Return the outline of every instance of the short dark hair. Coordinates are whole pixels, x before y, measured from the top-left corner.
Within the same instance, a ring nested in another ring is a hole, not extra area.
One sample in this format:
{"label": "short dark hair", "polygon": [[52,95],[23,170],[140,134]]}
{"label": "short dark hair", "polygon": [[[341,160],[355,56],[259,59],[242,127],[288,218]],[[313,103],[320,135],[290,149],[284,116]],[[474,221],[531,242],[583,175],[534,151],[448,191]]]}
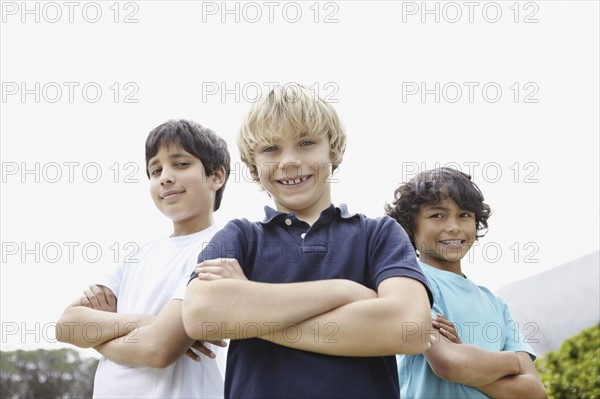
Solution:
{"label": "short dark hair", "polygon": [[[416,218],[422,204],[436,204],[445,199],[450,198],[462,209],[475,213],[476,227],[478,233],[488,228],[487,220],[491,214],[491,208],[484,201],[483,195],[478,187],[471,179],[470,175],[448,167],[444,167],[421,172],[407,182],[400,185],[394,192],[394,202],[385,205],[385,212],[399,223],[406,231],[414,248],[416,249],[414,238],[416,227]],[[477,234],[477,238],[483,237],[485,233]]]}
{"label": "short dark hair", "polygon": [[148,135],[145,146],[145,153],[146,173],[149,178],[148,163],[158,152],[162,148],[172,145],[179,145],[187,152],[198,158],[202,163],[207,177],[212,176],[218,168],[223,167],[225,170],[224,182],[222,186],[215,194],[214,211],[219,209],[226,183],[230,173],[230,157],[225,140],[219,136],[212,130],[192,121],[180,119],[181,120],[170,120],[153,129]]}

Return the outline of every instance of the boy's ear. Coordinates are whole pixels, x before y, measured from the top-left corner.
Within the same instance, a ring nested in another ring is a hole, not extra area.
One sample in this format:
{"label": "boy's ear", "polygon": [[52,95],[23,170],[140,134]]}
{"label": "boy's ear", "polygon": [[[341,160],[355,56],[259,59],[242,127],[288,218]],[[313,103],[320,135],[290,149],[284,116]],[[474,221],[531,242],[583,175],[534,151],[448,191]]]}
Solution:
{"label": "boy's ear", "polygon": [[344,159],[344,158],[345,157],[341,156],[337,159],[335,160],[338,162],[332,162],[331,165],[331,173],[333,174],[340,170],[340,165]]}
{"label": "boy's ear", "polygon": [[214,169],[212,177],[213,179],[213,187],[215,191],[219,190],[225,183],[225,177],[226,173],[224,167],[220,166]]}
{"label": "boy's ear", "polygon": [[343,160],[343,155],[341,155],[335,159],[332,159],[332,163],[333,171],[337,171],[339,168],[339,167]]}

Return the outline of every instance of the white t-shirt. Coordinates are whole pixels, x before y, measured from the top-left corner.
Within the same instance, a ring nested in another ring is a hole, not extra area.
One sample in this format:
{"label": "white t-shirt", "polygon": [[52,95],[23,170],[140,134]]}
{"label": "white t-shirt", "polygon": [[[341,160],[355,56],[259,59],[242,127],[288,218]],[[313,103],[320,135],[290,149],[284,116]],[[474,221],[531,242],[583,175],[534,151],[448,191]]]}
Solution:
{"label": "white t-shirt", "polygon": [[[219,229],[213,225],[205,230],[185,236],[163,238],[143,245],[131,261],[121,264],[98,283],[111,289],[117,298],[117,313],[127,313],[158,314],[170,299],[183,299],[184,288],[197,262],[197,256]],[[153,398],[204,398],[223,397],[223,390],[226,355],[226,349],[209,346],[218,356],[213,360],[203,356],[201,361],[197,362],[184,355],[174,363],[163,369],[148,367],[131,367],[118,364],[104,357],[100,361],[95,375],[94,398],[120,397]]]}

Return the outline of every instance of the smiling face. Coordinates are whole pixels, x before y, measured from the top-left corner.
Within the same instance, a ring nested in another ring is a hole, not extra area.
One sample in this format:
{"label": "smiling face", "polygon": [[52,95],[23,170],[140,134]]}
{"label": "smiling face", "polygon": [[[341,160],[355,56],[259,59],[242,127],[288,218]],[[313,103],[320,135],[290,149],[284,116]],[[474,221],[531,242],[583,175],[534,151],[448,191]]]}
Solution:
{"label": "smiling face", "polygon": [[453,199],[447,198],[436,204],[421,204],[415,223],[414,241],[422,261],[434,267],[462,275],[460,261],[468,252],[476,238],[476,222],[474,213],[459,208]]}
{"label": "smiling face", "polygon": [[201,161],[178,145],[172,145],[165,147],[161,147],[155,156],[148,161],[148,170],[150,177],[150,193],[157,208],[174,223],[174,236],[191,234],[204,229],[213,224],[213,208],[215,193],[223,184],[223,169],[217,169],[214,175],[207,177]]}
{"label": "smiling face", "polygon": [[257,169],[257,178],[274,199],[277,209],[282,212],[295,212],[298,218],[312,224],[319,216],[321,212],[331,204],[331,199],[329,177],[331,173],[330,144],[327,134],[312,136],[305,136],[289,135],[272,143],[261,144],[256,148],[255,161]]}

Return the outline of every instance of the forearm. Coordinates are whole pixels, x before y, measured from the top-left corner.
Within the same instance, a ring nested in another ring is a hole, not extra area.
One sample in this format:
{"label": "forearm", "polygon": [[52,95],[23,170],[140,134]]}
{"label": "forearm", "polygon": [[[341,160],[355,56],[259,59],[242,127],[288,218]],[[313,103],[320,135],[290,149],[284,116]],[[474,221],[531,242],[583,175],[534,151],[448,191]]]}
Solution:
{"label": "forearm", "polygon": [[535,399],[540,398],[547,399],[548,395],[540,381],[536,378],[528,375],[516,375],[512,376],[507,376],[487,385],[474,387],[492,398],[504,398],[509,399],[513,398],[517,399],[522,398],[528,398]]}
{"label": "forearm", "polygon": [[493,383],[503,377],[518,374],[520,370],[519,360],[514,352],[497,352],[482,349],[472,345],[445,343],[436,343],[424,354],[430,366],[436,375],[448,381],[473,386],[482,386]]}
{"label": "forearm", "polygon": [[110,340],[94,348],[99,352],[114,362],[130,366],[166,367],[181,357],[190,347],[194,340],[188,337],[185,333],[181,316],[182,300],[175,299],[168,302],[162,310],[150,324],[137,328],[125,336],[114,340]]}
{"label": "forearm", "polygon": [[427,348],[428,340],[426,331],[431,330],[430,322],[426,320],[428,313],[424,312],[425,317],[415,314],[405,314],[405,323],[398,322],[404,317],[397,310],[391,309],[387,312],[379,299],[372,299],[349,304],[305,321],[296,325],[288,325],[285,329],[278,331],[269,331],[260,338],[288,347],[335,356],[380,356],[393,355],[399,353],[414,354],[423,352]]}
{"label": "forearm", "polygon": [[428,336],[432,329],[427,294],[421,283],[411,279],[394,278],[381,284],[380,297],[350,303],[295,325],[290,325],[285,329],[278,331],[270,331],[260,338],[285,346],[324,354],[342,356],[382,356],[400,353],[411,354],[421,353],[430,346]]}
{"label": "forearm", "polygon": [[183,346],[173,346],[168,343],[162,343],[157,340],[149,326],[145,326],[134,330],[125,336],[103,343],[94,347],[98,352],[107,358],[119,364],[136,367],[141,366],[154,367],[161,368],[166,367],[183,355],[193,342],[192,339],[187,338]]}
{"label": "forearm", "polygon": [[507,376],[499,379],[487,385],[479,386],[474,387],[489,396],[496,398],[547,398],[548,396],[543,384],[528,353],[524,352],[516,352],[516,355],[519,359],[521,372],[517,375]]}
{"label": "forearm", "polygon": [[347,280],[328,280],[296,283],[272,284],[230,279],[211,281],[192,280],[188,286],[183,305],[183,320],[188,335],[195,339],[238,339],[260,337],[265,330],[278,331],[292,324],[301,322],[351,302],[375,296],[373,291],[357,283]]}
{"label": "forearm", "polygon": [[97,310],[83,306],[72,306],[67,308],[58,321],[56,327],[56,337],[58,341],[72,344],[82,348],[86,348],[93,347],[104,342],[127,334],[145,323],[145,316],[134,314],[122,314]]}

